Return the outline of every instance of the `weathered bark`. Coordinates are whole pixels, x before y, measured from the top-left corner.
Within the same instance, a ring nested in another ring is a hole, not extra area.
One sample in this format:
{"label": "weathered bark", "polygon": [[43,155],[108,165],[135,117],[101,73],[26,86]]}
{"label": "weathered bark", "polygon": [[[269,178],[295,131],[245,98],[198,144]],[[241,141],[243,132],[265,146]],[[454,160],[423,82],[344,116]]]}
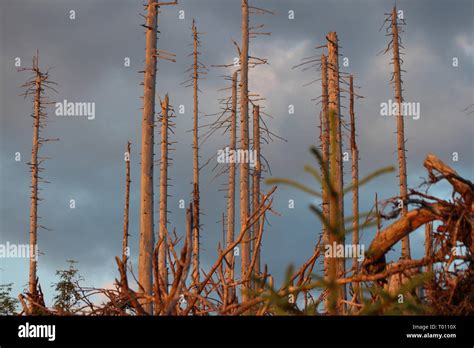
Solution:
{"label": "weathered bark", "polygon": [[[322,156],[324,168],[321,168],[323,182],[327,181],[325,173],[329,173],[329,140],[330,136],[329,123],[328,87],[328,80],[327,57],[322,53],[321,60],[321,72],[322,94],[322,108],[320,116],[321,122],[321,135],[320,137]],[[329,190],[327,186],[323,184],[322,191],[322,207],[323,215],[329,222]],[[325,245],[329,244],[329,232],[323,223],[322,231],[323,239],[323,244]],[[324,258],[324,274],[326,278],[328,275],[328,258]]]}
{"label": "weathered bark", "polygon": [[[330,148],[329,153],[330,179],[331,185],[335,187],[336,179],[336,174],[334,169],[337,165],[336,154],[337,150],[336,137],[336,120],[335,122],[336,114],[332,109],[329,113],[329,120],[330,138],[329,142]],[[329,196],[329,220],[332,231],[328,231],[328,239],[329,245],[333,245],[333,243],[339,241],[335,233],[340,226],[338,198],[336,193],[333,191]],[[341,297],[341,289],[330,289],[330,291],[326,303],[326,308],[329,314],[333,315],[339,313],[340,311],[339,301]],[[327,279],[330,283],[335,281],[338,277],[338,260],[333,257],[328,257],[328,272]]]}
{"label": "weathered bark", "polygon": [[[248,62],[249,56],[248,52],[249,48],[249,11],[248,0],[242,0],[242,38],[240,62],[241,79],[240,80],[240,105],[241,125],[240,129],[241,137],[241,150],[248,153],[249,147],[248,102],[249,104],[248,87]],[[249,215],[249,173],[248,164],[245,160],[240,163],[240,218],[241,226],[246,225]],[[242,303],[248,300],[248,273],[250,261],[250,247],[249,242],[250,232],[246,229],[242,243],[241,277],[243,282],[241,286],[242,298]]]}
{"label": "weathered bark", "polygon": [[[342,135],[340,105],[339,71],[338,58],[338,40],[336,32],[329,32],[327,36],[328,60],[328,82],[329,106],[330,112],[334,112],[334,126],[336,133],[334,139],[330,139],[335,142],[335,164],[330,166],[331,171],[333,172],[335,181],[333,181],[334,188],[337,194],[336,204],[338,209],[331,210],[337,215],[336,219],[340,230],[339,236],[335,240],[337,244],[344,244],[344,228],[343,179],[342,146]],[[336,272],[338,278],[343,277],[345,272],[345,258],[339,258]],[[345,297],[345,289],[342,289],[338,295],[337,312],[341,312],[343,308],[342,301]]]}
{"label": "weathered bark", "polygon": [[[152,291],[152,262],[154,243],[153,180],[154,115],[155,109],[156,58],[157,24],[157,18],[158,12],[155,0],[149,0],[147,8],[146,25],[146,38],[143,105],[141,145],[141,166],[140,189],[140,234],[138,268],[138,280],[144,291],[147,295],[151,295]],[[152,303],[143,304],[144,310],[149,314],[153,313]]]}
{"label": "weathered bark", "polygon": [[198,118],[198,81],[199,77],[198,66],[198,34],[194,19],[192,28],[193,34],[193,99],[194,103],[193,132],[193,225],[193,267],[192,278],[193,286],[197,286],[199,283],[199,251],[200,229],[200,203],[199,180],[199,144],[198,125],[199,127]]}
{"label": "weathered bark", "polygon": [[[228,185],[227,221],[226,246],[230,246],[234,241],[235,229],[235,165],[234,161],[229,162]],[[236,128],[237,106],[237,85],[238,71],[234,71],[232,79],[231,120],[229,150],[230,151],[236,150]],[[231,286],[234,281],[234,265],[235,259],[233,253],[229,253],[226,257],[228,267],[226,267],[226,281],[228,288],[228,292],[227,296],[228,304],[234,302],[235,296],[235,287]]]}
{"label": "weathered bark", "polygon": [[[355,116],[354,109],[354,96],[353,75],[350,75],[350,106],[349,110],[350,114],[351,134],[350,138],[352,167],[351,166],[352,184],[352,212],[353,216],[352,227],[353,228],[352,235],[352,242],[354,246],[359,245],[359,179],[358,168],[359,152],[357,147],[356,138]],[[359,268],[357,255],[354,255],[352,262],[353,275],[357,273]],[[356,295],[353,302],[358,303],[358,283],[354,287],[354,292]]]}
{"label": "weathered bark", "polygon": [[[260,197],[261,193],[260,191],[261,169],[261,162],[260,158],[261,154],[260,143],[260,110],[258,105],[254,105],[253,112],[253,145],[255,153],[255,166],[253,170],[252,181],[252,188],[253,192],[252,197],[252,211],[255,212],[260,205]],[[253,269],[255,277],[258,277],[260,270],[260,247],[256,243],[256,239],[254,239],[253,246],[253,251],[256,255],[256,261]],[[256,238],[259,235],[261,222],[258,218],[252,228],[253,234],[252,238]]]}
{"label": "weathered bark", "polygon": [[[401,80],[401,72],[399,50],[399,37],[397,21],[397,12],[394,6],[392,13],[391,23],[392,35],[393,61],[394,71],[395,93],[396,101],[398,105],[397,126],[397,148],[399,167],[399,175],[400,197],[403,202],[402,207],[402,216],[407,214],[408,210],[406,205],[407,193],[407,172],[405,147],[404,124],[404,115],[400,114],[402,109],[401,104],[403,102]],[[410,259],[410,245],[409,236],[405,236],[402,241],[402,259]]]}
{"label": "weathered bark", "polygon": [[168,153],[169,143],[168,139],[169,119],[168,110],[169,112],[169,99],[167,94],[161,104],[162,111],[161,112],[161,150],[160,173],[160,187],[159,210],[159,237],[162,241],[158,250],[158,263],[160,280],[166,292],[168,291],[168,271],[167,264],[168,242],[167,218],[168,178],[168,159],[169,161]]}
{"label": "weathered bark", "polygon": [[126,163],[126,184],[125,193],[124,220],[123,229],[122,252],[122,262],[125,266],[126,264],[129,253],[128,239],[129,235],[129,211],[130,189],[130,185],[131,181],[130,176],[130,167],[131,145],[130,141],[127,142]]}

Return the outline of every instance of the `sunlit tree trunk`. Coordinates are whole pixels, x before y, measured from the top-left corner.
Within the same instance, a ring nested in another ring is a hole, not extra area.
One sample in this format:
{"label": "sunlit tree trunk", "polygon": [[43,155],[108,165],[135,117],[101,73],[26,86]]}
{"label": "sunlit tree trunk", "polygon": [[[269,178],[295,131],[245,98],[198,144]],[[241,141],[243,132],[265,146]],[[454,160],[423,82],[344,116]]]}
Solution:
{"label": "sunlit tree trunk", "polygon": [[[396,101],[398,105],[397,126],[397,148],[399,168],[399,178],[400,196],[403,202],[402,207],[402,217],[408,212],[406,201],[407,197],[407,172],[405,147],[404,124],[403,116],[401,112],[402,108],[401,108],[403,100],[402,93],[401,70],[400,64],[399,41],[399,35],[397,21],[397,12],[395,6],[392,12],[391,23],[392,37],[393,63],[394,71],[395,93]],[[402,239],[402,259],[410,259],[410,245],[409,236],[407,236]]]}
{"label": "sunlit tree trunk", "polygon": [[[249,139],[248,104],[249,100],[248,93],[248,62],[249,56],[248,52],[249,48],[249,11],[248,0],[242,0],[242,38],[240,62],[240,69],[241,73],[240,84],[240,105],[241,125],[240,129],[241,135],[241,150],[248,153],[249,147]],[[240,164],[240,218],[241,226],[245,225],[249,216],[249,171],[247,162],[243,160]],[[241,277],[243,282],[241,286],[243,303],[248,299],[248,280],[249,276],[248,274],[250,262],[250,249],[249,240],[250,234],[247,229],[242,242],[242,264]]]}
{"label": "sunlit tree trunk", "polygon": [[[138,272],[139,283],[143,287],[143,291],[148,295],[152,295],[152,262],[154,243],[154,235],[153,188],[154,126],[155,98],[156,70],[156,63],[157,17],[158,11],[155,0],[148,0],[146,20],[146,38],[143,103],[142,123],[141,146],[141,166],[140,189],[140,230]],[[153,310],[151,303],[143,304],[144,309],[147,313],[152,314]]]}

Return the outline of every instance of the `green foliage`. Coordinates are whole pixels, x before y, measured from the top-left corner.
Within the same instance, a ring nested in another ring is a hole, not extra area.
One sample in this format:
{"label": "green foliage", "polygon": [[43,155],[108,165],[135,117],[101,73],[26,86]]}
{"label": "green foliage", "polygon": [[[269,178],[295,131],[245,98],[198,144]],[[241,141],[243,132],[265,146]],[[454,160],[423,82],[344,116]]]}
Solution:
{"label": "green foliage", "polygon": [[364,289],[364,291],[370,293],[370,298],[364,298],[362,302],[363,306],[359,313],[362,315],[424,315],[431,314],[431,307],[421,303],[416,293],[416,289],[421,288],[432,276],[432,274],[425,273],[423,274],[419,274],[405,281],[402,286],[399,287],[396,294],[392,294],[378,285],[373,285],[369,288]]}
{"label": "green foliage", "polygon": [[53,283],[51,287],[54,287],[57,294],[54,298],[54,308],[64,312],[71,313],[80,300],[81,296],[79,289],[79,282],[84,280],[82,276],[78,272],[75,266],[76,261],[72,260],[66,260],[69,264],[69,269],[63,270],[57,270],[55,275],[59,276],[59,280],[57,283]]}
{"label": "green foliage", "polygon": [[[324,215],[322,209],[311,203],[310,208],[327,230],[329,236],[333,236],[337,240],[342,240],[347,231],[351,231],[350,227],[344,225],[353,221],[352,215],[342,220],[342,214],[337,203],[342,195],[343,196],[356,187],[361,187],[380,175],[394,171],[394,166],[385,167],[373,172],[361,179],[355,184],[342,189],[342,192],[338,192],[337,188],[336,169],[336,146],[335,142],[336,136],[335,116],[335,111],[330,111],[329,117],[330,145],[329,158],[325,161],[320,151],[315,147],[311,147],[310,151],[315,157],[321,169],[320,171],[308,164],[304,168],[305,171],[312,175],[322,189],[321,192],[307,186],[292,179],[282,178],[271,178],[266,180],[266,183],[271,185],[282,184],[290,186],[321,199],[323,195],[322,191],[328,192],[331,212],[331,220]],[[310,288],[320,287],[328,290],[328,303],[329,311],[334,313],[338,294],[342,286],[337,284],[335,271],[336,267],[336,261],[334,260],[329,264],[328,279],[321,279],[309,285]],[[269,302],[279,311],[289,310],[287,304],[282,303],[275,297],[275,293],[269,289]],[[376,224],[378,222],[367,219],[364,223],[359,223],[359,231]],[[362,213],[358,215],[359,220],[368,216],[370,213]],[[290,311],[287,313],[294,313]]]}
{"label": "green foliage", "polygon": [[[303,310],[299,309],[296,303],[299,295],[303,290],[303,287],[294,287],[291,283],[291,278],[295,269],[291,264],[287,267],[283,284],[279,290],[260,279],[254,279],[255,283],[259,283],[259,287],[264,290],[259,296],[265,300],[265,305],[268,306],[268,311],[277,315],[287,316],[290,315],[313,315],[317,314],[314,306],[309,306]],[[316,287],[319,285],[315,283],[310,286],[312,287]],[[304,286],[304,291],[305,290],[309,290],[308,286]]]}
{"label": "green foliage", "polygon": [[13,283],[8,283],[10,284],[1,284],[0,287],[0,315],[4,316],[9,315],[15,315],[16,313],[16,307],[19,301],[11,296],[12,287]]}
{"label": "green foliage", "polygon": [[[358,188],[383,174],[395,171],[393,166],[383,167],[367,175],[363,178],[359,180],[357,184],[348,185],[340,194],[336,189],[337,184],[335,166],[336,168],[336,151],[335,142],[331,140],[329,158],[326,162],[320,151],[315,147],[311,147],[310,150],[315,157],[321,169],[322,173],[317,169],[308,164],[304,166],[304,171],[310,173],[317,182],[321,188],[327,190],[333,201],[337,201],[341,195],[348,194],[354,187]],[[342,237],[348,229],[343,225],[347,222],[351,222],[354,217],[350,216],[344,219],[344,221],[337,221],[337,224],[333,226],[328,219],[325,218],[320,208],[311,203],[310,208],[317,216],[328,230],[330,234],[332,234],[338,237]],[[322,192],[318,191],[307,186],[292,179],[284,178],[270,178],[265,181],[268,185],[282,184],[290,186],[318,198],[322,198]],[[330,131],[332,140],[336,138],[336,130],[334,120],[336,116],[333,110],[329,114],[330,124]],[[367,221],[360,225],[360,231],[377,223]],[[368,216],[368,213],[360,213],[359,219]],[[336,216],[339,216],[339,212],[337,212]]]}

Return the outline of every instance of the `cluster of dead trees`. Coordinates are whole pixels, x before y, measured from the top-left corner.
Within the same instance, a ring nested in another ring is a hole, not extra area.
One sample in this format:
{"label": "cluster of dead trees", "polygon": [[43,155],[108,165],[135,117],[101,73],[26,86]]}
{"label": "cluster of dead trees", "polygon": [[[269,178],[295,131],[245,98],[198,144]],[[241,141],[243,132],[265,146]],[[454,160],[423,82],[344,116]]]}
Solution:
{"label": "cluster of dead trees", "polygon": [[[168,226],[168,191],[173,109],[168,94],[160,101],[161,111],[156,118],[157,58],[174,61],[174,55],[157,48],[158,16],[160,7],[175,4],[149,0],[145,7],[146,40],[140,166],[140,229],[137,279],[129,260],[130,141],[127,146],[125,201],[121,257],[116,258],[119,276],[113,289],[82,288],[76,283],[82,306],[68,313],[48,308],[45,304],[36,274],[36,260],[32,259],[30,265],[29,291],[19,296],[24,314],[148,315],[233,315],[316,314],[410,313],[413,308],[423,313],[465,314],[474,311],[472,257],[474,250],[472,219],[474,185],[434,155],[427,155],[424,165],[428,172],[427,186],[446,179],[453,188],[452,201],[446,201],[422,192],[408,189],[403,115],[397,115],[397,144],[400,196],[383,201],[376,200],[373,211],[367,214],[359,213],[359,188],[374,177],[392,170],[386,167],[359,179],[359,151],[356,140],[355,99],[362,97],[355,92],[354,77],[339,70],[339,46],[337,32],[329,32],[326,37],[325,52],[298,65],[306,69],[318,67],[321,75],[320,147],[312,149],[320,168],[305,167],[321,183],[321,193],[289,179],[270,179],[267,183],[291,184],[321,199],[321,206],[310,206],[322,222],[322,231],[313,253],[298,269],[289,268],[284,283],[278,287],[260,255],[267,213],[271,213],[276,185],[266,192],[261,189],[262,173],[266,167],[261,147],[265,135],[272,136],[261,117],[260,95],[249,92],[249,69],[267,61],[250,55],[249,38],[263,33],[249,26],[250,13],[271,13],[249,5],[249,0],[242,0],[242,40],[236,44],[240,62],[229,77],[231,96],[223,99],[224,110],[218,120],[211,125],[206,136],[222,128],[229,136],[229,150],[256,151],[256,164],[250,169],[248,161],[228,163],[223,171],[227,176],[227,207],[223,219],[224,238],[217,248],[217,258],[207,271],[200,267],[200,236],[205,232],[200,223],[200,164],[199,81],[208,69],[199,59],[201,44],[196,22],[192,23],[193,48],[189,84],[193,91],[193,153],[191,198],[186,213],[186,228],[181,237]],[[32,66],[33,78],[26,83],[26,95],[34,95],[34,128],[31,166],[32,180],[30,242],[37,245],[37,227],[38,186],[41,159],[38,155],[39,146],[48,140],[38,136],[45,116],[42,94],[50,84],[47,73],[40,72],[37,57]],[[360,244],[360,230],[376,224],[377,229],[362,263],[354,255],[350,269],[344,258],[324,257],[324,245],[344,245],[349,231],[353,245]],[[391,39],[386,51],[392,54],[394,90],[397,103],[402,103],[400,20],[395,7],[386,19]],[[411,260],[409,234],[422,226],[426,228],[425,255],[421,260]],[[156,227],[154,214],[155,128],[160,129],[159,192],[159,222]],[[349,129],[351,183],[344,188],[343,142],[346,125]],[[403,243],[400,262],[386,264],[385,255],[399,242]],[[341,96],[344,92],[349,94],[349,122],[341,114]],[[350,192],[352,196],[352,217],[344,211],[344,198]],[[414,282],[424,266],[427,272],[421,283]],[[318,276],[315,269],[321,261],[323,265],[323,276]],[[383,229],[381,220],[396,220]],[[98,294],[106,298],[106,302],[93,301]],[[240,216],[235,217],[238,196]],[[407,296],[404,301],[399,302],[399,295]],[[240,259],[240,272],[236,267]]]}

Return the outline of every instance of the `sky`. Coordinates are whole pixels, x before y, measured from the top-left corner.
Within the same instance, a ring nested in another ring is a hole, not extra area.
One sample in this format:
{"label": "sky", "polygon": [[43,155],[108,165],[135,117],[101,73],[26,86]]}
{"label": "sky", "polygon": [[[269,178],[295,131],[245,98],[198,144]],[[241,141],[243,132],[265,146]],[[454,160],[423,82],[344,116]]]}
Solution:
{"label": "sky", "polygon": [[[29,67],[38,48],[41,68],[50,68],[51,79],[59,84],[57,94],[51,96],[52,101],[95,102],[95,118],[55,116],[54,107],[48,108],[49,120],[43,134],[61,141],[45,144],[40,154],[49,157],[42,176],[51,183],[42,185],[39,213],[42,225],[51,230],[38,230],[39,252],[38,275],[48,303],[53,295],[51,284],[57,280],[55,272],[68,266],[66,260],[75,260],[86,285],[109,287],[118,275],[114,259],[121,251],[125,180],[124,151],[128,140],[132,141],[131,164],[130,238],[131,260],[135,270],[137,265],[139,226],[139,173],[142,79],[145,42],[142,0],[2,0],[0,8],[0,243],[28,244],[30,179],[28,165],[32,136],[31,100],[19,96],[29,74],[17,71],[15,60],[20,57],[22,67]],[[396,165],[396,118],[380,116],[380,104],[395,97],[389,82],[391,72],[390,55],[376,55],[387,46],[389,40],[381,26],[394,1],[356,0],[310,1],[253,0],[251,5],[272,11],[273,15],[251,15],[251,26],[264,24],[264,31],[273,33],[250,39],[250,55],[268,59],[268,64],[250,70],[250,91],[266,98],[259,101],[268,127],[287,141],[277,139],[261,148],[272,169],[263,176],[290,177],[317,188],[317,184],[303,169],[306,163],[317,165],[308,148],[318,143],[320,106],[313,99],[322,93],[319,82],[304,87],[307,82],[320,78],[317,70],[292,69],[303,58],[324,53],[314,47],[324,45],[327,32],[336,31],[339,39],[341,60],[348,57],[349,66],[341,66],[341,71],[353,74],[360,96],[355,105],[361,177],[380,167]],[[416,188],[427,175],[422,163],[428,153],[434,153],[466,178],[473,178],[473,107],[463,110],[473,104],[474,29],[472,0],[396,1],[407,23],[401,34],[404,46],[403,83],[405,101],[420,103],[420,119],[405,118],[405,127],[409,187]],[[172,153],[169,226],[183,236],[185,211],[179,208],[179,199],[189,203],[192,189],[192,90],[185,87],[192,48],[191,24],[194,17],[201,35],[202,46],[200,60],[210,68],[205,80],[200,81],[200,124],[210,124],[220,110],[219,99],[227,97],[229,84],[222,76],[232,74],[233,69],[214,66],[232,63],[237,55],[233,41],[240,42],[240,0],[180,0],[178,5],[162,7],[159,19],[158,48],[176,54],[176,63],[159,59],[156,90],[158,99],[168,93],[175,110],[183,104],[185,112],[176,114],[176,128],[170,139],[177,142]],[[275,194],[274,210],[280,214],[268,216],[261,257],[279,284],[289,264],[300,265],[311,256],[322,226],[308,208],[311,203],[319,204],[309,195],[281,185]],[[202,267],[208,270],[217,256],[217,244],[222,238],[221,217],[226,204],[224,191],[226,176],[215,178],[217,151],[228,144],[226,135],[216,134],[201,144],[201,163],[210,162],[201,172],[202,233],[201,237]],[[371,210],[376,191],[380,201],[398,195],[398,179],[395,172],[378,178],[362,188],[360,194],[361,211]],[[21,292],[28,282],[28,259],[1,258],[0,263],[0,284],[14,283],[14,294]],[[411,233],[413,258],[423,254],[423,231]],[[449,185],[441,183],[431,189],[431,193],[447,199],[452,195]],[[362,242],[368,246],[375,232],[370,229],[362,232]],[[401,253],[398,245],[388,256],[395,261]],[[346,162],[345,183],[350,180],[350,162]],[[342,106],[348,107],[347,93],[342,94]],[[342,108],[343,118],[348,120],[348,108]],[[346,201],[346,211],[350,212],[350,195]],[[288,200],[295,200],[294,209],[289,209]],[[294,113],[289,115],[288,106],[294,105]],[[70,199],[75,199],[75,209],[70,208]],[[21,153],[21,161],[15,161],[16,152]],[[123,65],[126,58],[130,58],[130,67]],[[342,151],[348,151],[347,136]],[[75,11],[75,19],[70,19],[70,10]],[[294,11],[294,19],[289,19],[289,11]]]}

